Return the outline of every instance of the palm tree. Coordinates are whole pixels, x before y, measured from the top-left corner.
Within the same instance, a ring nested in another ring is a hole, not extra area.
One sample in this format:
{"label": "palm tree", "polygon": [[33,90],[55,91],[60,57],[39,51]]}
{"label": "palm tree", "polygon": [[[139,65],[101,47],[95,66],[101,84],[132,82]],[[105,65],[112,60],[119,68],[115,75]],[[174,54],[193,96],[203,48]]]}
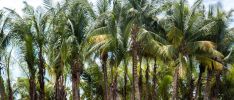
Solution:
{"label": "palm tree", "polygon": [[69,8],[69,12],[66,16],[68,17],[69,27],[70,36],[68,38],[69,51],[70,51],[69,57],[71,69],[72,79],[72,90],[73,100],[80,100],[80,92],[79,88],[80,80],[80,76],[82,72],[83,63],[84,57],[84,51],[86,39],[86,35],[88,23],[88,18],[86,18],[90,16],[86,15],[90,12],[87,10],[91,8],[90,7],[87,1],[80,1],[82,0],[75,1],[71,0],[69,4],[67,5],[71,6]]}
{"label": "palm tree", "polygon": [[[5,33],[4,33],[5,31],[8,19],[7,16],[4,16],[4,13],[1,9],[0,12],[0,32],[1,36],[0,39],[1,45],[0,43],[1,48],[0,46],[1,52],[0,50],[1,55],[3,54],[5,47],[6,49],[7,43],[6,45],[7,39]],[[1,99],[5,99],[6,97],[4,82],[3,78],[2,77],[2,73],[3,65],[1,62],[0,71],[0,90],[1,94],[0,92],[1,98]],[[3,58],[0,58],[0,62],[2,59]]]}
{"label": "palm tree", "polygon": [[[94,52],[92,51],[98,48],[99,50],[99,52],[97,52],[100,56],[103,72],[103,76],[104,90],[104,100],[109,100],[110,98],[108,82],[107,67],[108,52],[114,48],[109,48],[114,45],[115,45],[115,42],[117,42],[114,36],[116,36],[116,32],[110,33],[110,31],[114,29],[115,31],[115,27],[112,22],[114,21],[111,16],[113,16],[112,14],[108,12],[109,2],[106,0],[101,0],[98,2],[100,2],[98,6],[98,10],[100,17],[99,15],[97,19],[96,17],[96,22],[97,22],[92,31],[92,32],[89,33],[88,38],[90,42],[90,46],[92,46],[89,50],[89,52]],[[110,41],[111,40],[113,41]]]}
{"label": "palm tree", "polygon": [[38,80],[40,85],[39,96],[40,99],[42,100],[46,99],[43,97],[45,97],[44,80],[45,70],[44,63],[43,52],[43,48],[45,44],[45,35],[47,31],[48,24],[47,20],[48,22],[48,14],[46,13],[43,14],[39,11],[42,11],[42,9],[39,9],[35,10],[30,6],[26,4],[26,8],[24,9],[27,9],[32,12],[29,13],[30,17],[31,15],[31,20],[33,24],[33,29],[35,29],[34,38],[35,36],[35,42],[37,46],[38,47],[36,47],[38,51],[38,58],[39,60],[37,66],[38,64],[39,73]]}
{"label": "palm tree", "polygon": [[[214,7],[212,5],[209,10],[208,17],[212,20],[216,21],[217,24],[215,25],[213,31],[214,29],[214,34],[211,34],[208,38],[209,40],[215,42],[213,43],[217,44],[217,50],[221,52],[223,54],[228,56],[224,58],[223,59],[218,57],[214,58],[218,61],[224,65],[221,66],[225,66],[226,64],[224,63],[228,63],[228,60],[231,55],[231,51],[230,49],[232,45],[233,38],[231,36],[232,33],[230,31],[227,27],[228,23],[232,20],[230,18],[233,11],[231,10],[227,12],[222,11],[220,7],[218,5],[216,8],[216,12],[213,11]],[[214,91],[209,94],[212,99],[217,99],[219,94],[220,89],[219,89],[221,85],[221,79],[220,79],[223,69],[215,71],[215,85],[211,86],[212,88],[212,90],[206,90],[209,91]]]}
{"label": "palm tree", "polygon": [[[201,0],[196,1],[193,5],[191,10],[185,5],[185,1],[184,0],[180,0],[179,3],[175,3],[174,5],[174,9],[172,15],[172,16],[168,18],[173,20],[173,22],[169,25],[171,25],[167,34],[167,39],[173,44],[170,46],[172,50],[178,52],[173,55],[172,58],[175,62],[176,60],[175,66],[176,66],[174,74],[173,87],[173,93],[172,98],[174,99],[178,99],[178,82],[179,68],[188,65],[185,63],[187,63],[184,58],[192,59],[191,58],[192,55],[196,57],[196,59],[201,60],[201,58],[204,62],[204,58],[208,61],[219,63],[214,59],[211,57],[222,57],[222,54],[215,50],[215,47],[211,41],[205,40],[205,37],[212,33],[211,31],[213,26],[215,25],[215,21],[211,21],[207,22],[207,21],[203,19],[202,12],[197,11],[196,8],[201,4]],[[211,55],[202,55],[203,53],[209,54]],[[196,26],[199,25],[199,27]],[[196,21],[199,20],[201,21]]]}
{"label": "palm tree", "polygon": [[[21,49],[24,54],[24,58],[28,66],[29,74],[29,78],[30,89],[29,87],[30,100],[35,100],[36,98],[36,94],[35,79],[36,69],[34,65],[35,65],[34,60],[35,59],[33,42],[33,32],[31,30],[32,22],[31,24],[30,20],[26,20],[29,18],[25,17],[22,17],[15,12],[15,11],[8,9],[12,15],[14,19],[13,28],[11,31],[12,31],[22,44],[21,47]],[[29,12],[26,6],[25,11],[26,13],[30,13]],[[25,4],[27,5],[26,2]]]}

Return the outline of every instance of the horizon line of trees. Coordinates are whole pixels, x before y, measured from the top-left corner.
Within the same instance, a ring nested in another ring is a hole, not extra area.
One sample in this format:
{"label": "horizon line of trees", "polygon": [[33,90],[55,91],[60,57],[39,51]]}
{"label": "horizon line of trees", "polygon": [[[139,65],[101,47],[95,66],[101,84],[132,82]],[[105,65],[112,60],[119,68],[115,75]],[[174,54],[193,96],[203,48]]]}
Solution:
{"label": "horizon line of trees", "polygon": [[[0,100],[12,100],[16,99],[25,100],[117,100],[216,100],[230,100],[234,99],[234,57],[233,53],[234,43],[234,28],[230,27],[233,10],[227,11],[223,10],[220,4],[209,5],[208,10],[204,5],[202,0],[196,0],[193,5],[189,5],[187,0],[98,0],[96,5],[91,4],[88,0],[65,0],[57,4],[52,0],[43,0],[43,6],[35,8],[24,1],[23,16],[8,8],[0,9]],[[11,69],[16,65],[20,66],[22,71],[25,75],[19,76],[14,83],[11,76]],[[18,58],[13,61],[12,54],[13,49],[17,51]]]}

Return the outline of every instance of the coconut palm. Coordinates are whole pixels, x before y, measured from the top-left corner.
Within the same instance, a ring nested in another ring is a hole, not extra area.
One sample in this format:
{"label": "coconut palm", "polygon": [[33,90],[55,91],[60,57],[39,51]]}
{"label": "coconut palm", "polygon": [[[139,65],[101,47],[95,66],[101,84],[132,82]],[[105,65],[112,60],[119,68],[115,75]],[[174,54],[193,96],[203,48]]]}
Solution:
{"label": "coconut palm", "polygon": [[70,12],[66,15],[68,18],[70,36],[67,39],[69,47],[69,57],[71,69],[72,79],[72,91],[73,99],[76,100],[80,100],[80,92],[79,88],[80,80],[80,76],[82,72],[83,63],[84,57],[84,50],[85,46],[87,29],[88,20],[89,8],[89,4],[87,3],[88,2],[83,0],[73,1],[71,0],[71,3],[67,4],[70,6],[69,11]]}

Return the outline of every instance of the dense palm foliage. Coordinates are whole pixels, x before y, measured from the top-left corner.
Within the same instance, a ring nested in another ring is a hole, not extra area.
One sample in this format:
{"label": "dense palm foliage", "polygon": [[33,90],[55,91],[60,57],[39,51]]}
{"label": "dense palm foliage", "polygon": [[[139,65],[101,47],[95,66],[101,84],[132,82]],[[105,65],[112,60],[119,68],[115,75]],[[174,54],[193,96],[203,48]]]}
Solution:
{"label": "dense palm foliage", "polygon": [[[11,100],[15,99],[26,100],[64,100],[68,99],[77,100],[167,100],[177,100],[181,99],[192,100],[202,100],[233,99],[234,91],[234,58],[233,54],[234,44],[234,30],[230,25],[232,15],[232,11],[224,11],[219,4],[205,7],[202,0],[195,1],[193,5],[189,5],[187,0],[97,0],[95,6],[89,0],[66,0],[56,3],[52,0],[44,0],[43,5],[37,8],[35,8],[24,2],[25,6],[22,10],[24,14],[19,14],[12,9],[6,8],[0,10],[0,100]],[[14,73],[10,69],[18,68],[21,67],[20,71],[24,73],[12,81]],[[14,62],[15,57],[19,58]]]}

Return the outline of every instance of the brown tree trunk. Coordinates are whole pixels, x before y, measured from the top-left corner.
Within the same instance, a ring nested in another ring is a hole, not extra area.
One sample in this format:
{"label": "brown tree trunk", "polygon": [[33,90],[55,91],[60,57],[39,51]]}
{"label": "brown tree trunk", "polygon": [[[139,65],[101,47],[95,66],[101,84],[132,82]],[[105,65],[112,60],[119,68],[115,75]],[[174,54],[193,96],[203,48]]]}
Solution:
{"label": "brown tree trunk", "polygon": [[64,64],[61,59],[61,56],[60,58],[60,65],[57,66],[56,71],[55,69],[56,73],[55,71],[56,74],[55,90],[55,100],[66,100],[66,95],[64,83],[64,75],[63,77]]}
{"label": "brown tree trunk", "polygon": [[29,87],[30,91],[29,89],[30,96],[30,100],[36,100],[36,89],[35,78],[35,74],[31,74],[33,75],[30,75],[29,84],[30,82],[30,89]]}
{"label": "brown tree trunk", "polygon": [[9,100],[13,100],[13,92],[12,91],[10,79],[8,79],[8,92]]}
{"label": "brown tree trunk", "polygon": [[127,64],[125,61],[125,63],[124,66],[125,64],[124,69],[124,100],[127,100],[127,75],[128,71]]}
{"label": "brown tree trunk", "polygon": [[157,65],[156,61],[156,57],[155,60],[153,70],[153,89],[152,98],[153,100],[157,100],[157,92],[156,87],[157,89],[157,83],[156,70]]}
{"label": "brown tree trunk", "polygon": [[66,100],[66,94],[65,90],[64,81],[63,75],[57,75],[56,77],[55,90],[55,100]]}
{"label": "brown tree trunk", "polygon": [[3,79],[1,75],[1,68],[0,71],[0,96],[1,94],[0,98],[1,100],[5,100],[6,99],[6,95],[5,90],[4,83]]}
{"label": "brown tree trunk", "polygon": [[137,67],[137,62],[138,64],[137,59],[137,47],[136,40],[137,32],[139,31],[139,27],[138,29],[137,25],[133,25],[132,32],[131,31],[132,36],[131,34],[132,38],[132,56],[133,66],[132,71],[133,77],[133,81],[132,85],[134,86],[132,86],[133,92],[132,90],[133,94],[133,99],[136,100],[141,100],[139,90],[138,82]]}
{"label": "brown tree trunk", "polygon": [[8,96],[9,98],[7,99],[12,100],[13,100],[13,94],[11,85],[10,76],[9,65],[7,68],[7,74],[8,80],[7,78],[8,91]]}
{"label": "brown tree trunk", "polygon": [[196,99],[194,100],[198,100],[198,99],[201,95],[201,90],[202,82],[201,84],[202,80],[202,74],[205,70],[204,66],[205,67],[206,66],[200,65],[199,66],[199,70],[200,70],[197,83],[196,89],[196,93],[194,98]]}
{"label": "brown tree trunk", "polygon": [[35,72],[36,72],[34,68],[34,61],[33,63],[30,59],[29,61],[27,60],[28,67],[30,75],[29,76],[29,86],[30,84],[29,89],[30,100],[36,100],[36,91],[35,76]]}
{"label": "brown tree trunk", "polygon": [[113,100],[117,100],[117,81],[118,73],[117,71],[114,78],[113,87]]}
{"label": "brown tree trunk", "polygon": [[73,61],[72,68],[72,90],[73,100],[80,100],[80,93],[79,89],[80,77],[80,61],[76,59]]}
{"label": "brown tree trunk", "polygon": [[187,96],[187,100],[192,100],[193,98],[194,82],[192,75],[192,71],[193,67],[192,57],[189,57],[189,63],[190,63],[188,67],[187,68],[187,76],[188,84],[187,84],[189,87]]}
{"label": "brown tree trunk", "polygon": [[39,77],[38,78],[40,86],[39,95],[40,100],[45,100],[45,96],[44,83],[44,76],[45,74],[44,61],[42,54],[42,48],[40,45],[39,50],[39,56],[38,54],[39,58]]}
{"label": "brown tree trunk", "polygon": [[206,84],[204,96],[204,100],[210,100],[210,93],[211,88],[210,84],[211,86],[210,82],[212,77],[212,71],[208,69],[207,71],[207,75]]}
{"label": "brown tree trunk", "polygon": [[178,80],[179,72],[179,68],[180,67],[176,66],[173,78],[173,87],[172,100],[178,100]]}
{"label": "brown tree trunk", "polygon": [[220,78],[221,72],[219,71],[217,71],[215,75],[215,81],[216,79],[214,89],[212,90],[213,92],[212,93],[211,100],[218,100],[218,98],[220,90],[221,81]]}
{"label": "brown tree trunk", "polygon": [[144,90],[148,93],[145,95],[145,100],[150,100],[151,98],[151,92],[147,92],[150,91],[149,77],[149,71],[150,73],[149,65],[149,61],[147,58],[147,67],[145,72],[146,84],[146,89]]}
{"label": "brown tree trunk", "polygon": [[142,93],[143,89],[143,78],[141,64],[142,66],[142,57],[139,57],[140,67],[139,71],[140,69],[139,74],[139,84],[138,82],[139,86],[139,89],[140,97],[143,97],[143,93],[142,95],[143,91]]}
{"label": "brown tree trunk", "polygon": [[108,82],[107,69],[106,64],[108,56],[107,52],[106,54],[105,52],[102,56],[101,54],[102,64],[103,73],[104,77],[103,75],[104,79],[103,82],[104,80],[103,84],[104,82],[104,100],[109,100],[109,94],[108,90],[109,90],[108,86]]}

